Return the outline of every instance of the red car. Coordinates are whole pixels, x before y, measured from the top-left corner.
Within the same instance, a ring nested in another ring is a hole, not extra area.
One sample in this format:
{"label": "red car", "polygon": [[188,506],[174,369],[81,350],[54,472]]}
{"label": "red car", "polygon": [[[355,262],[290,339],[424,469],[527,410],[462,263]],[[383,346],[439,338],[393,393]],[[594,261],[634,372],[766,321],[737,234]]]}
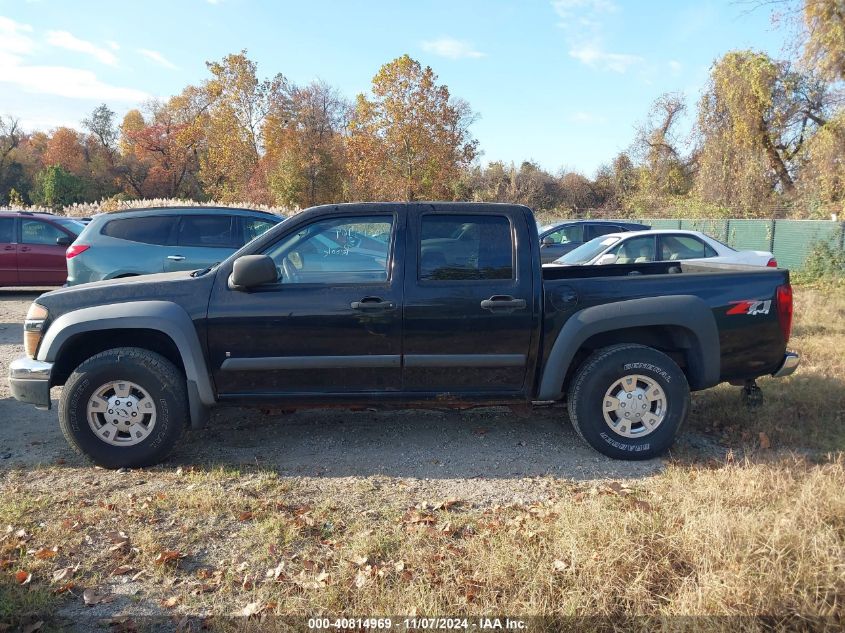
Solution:
{"label": "red car", "polygon": [[83,229],[85,225],[75,220],[50,214],[21,211],[0,211],[0,287],[15,286],[59,286],[66,283],[67,275],[65,251]]}

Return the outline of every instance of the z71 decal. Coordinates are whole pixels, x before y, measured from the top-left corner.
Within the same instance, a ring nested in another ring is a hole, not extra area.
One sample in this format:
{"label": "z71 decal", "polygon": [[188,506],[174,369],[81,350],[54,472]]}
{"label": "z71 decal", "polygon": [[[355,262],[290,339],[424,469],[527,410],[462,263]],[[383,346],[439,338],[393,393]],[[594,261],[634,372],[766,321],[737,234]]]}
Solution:
{"label": "z71 decal", "polygon": [[771,300],[744,300],[742,301],[732,301],[733,307],[727,310],[726,314],[729,315],[743,315],[742,314],[754,316],[760,314],[769,314],[771,305]]}

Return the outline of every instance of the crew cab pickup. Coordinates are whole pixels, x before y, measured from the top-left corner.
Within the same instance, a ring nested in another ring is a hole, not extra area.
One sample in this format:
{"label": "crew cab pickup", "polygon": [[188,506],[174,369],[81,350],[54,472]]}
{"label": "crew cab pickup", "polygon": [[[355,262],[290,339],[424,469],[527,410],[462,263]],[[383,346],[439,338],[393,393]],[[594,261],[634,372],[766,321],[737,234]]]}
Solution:
{"label": "crew cab pickup", "polygon": [[16,399],[50,409],[50,387],[64,385],[59,402],[59,423],[69,443],[102,467],[133,467],[158,463],[173,449],[186,427],[206,425],[209,409],[218,404],[286,407],[369,404],[445,405],[566,401],[571,422],[587,443],[607,456],[624,459],[649,459],[667,450],[689,411],[690,393],[724,382],[742,384],[764,375],[785,376],[795,371],[799,356],[786,350],[792,319],[792,298],[788,270],[674,262],[542,268],[536,223],[531,210],[518,205],[463,203],[363,203],[314,207],[289,218],[212,268],[90,283],[45,293],[33,303],[25,320],[25,356],[10,365],[10,385]]}

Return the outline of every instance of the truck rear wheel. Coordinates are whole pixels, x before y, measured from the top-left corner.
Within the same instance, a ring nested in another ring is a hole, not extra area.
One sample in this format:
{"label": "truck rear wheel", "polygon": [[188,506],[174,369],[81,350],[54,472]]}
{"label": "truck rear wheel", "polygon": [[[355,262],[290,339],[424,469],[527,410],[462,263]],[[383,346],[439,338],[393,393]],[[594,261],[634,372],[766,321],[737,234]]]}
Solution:
{"label": "truck rear wheel", "polygon": [[632,344],[621,344],[607,347],[594,352],[579,368],[570,386],[568,397],[569,416],[577,432],[595,450],[614,459],[641,460],[655,457],[666,451],[672,444],[679,428],[687,417],[690,399],[689,387],[685,375],[675,362],[665,354],[647,346]]}
{"label": "truck rear wheel", "polygon": [[163,460],[174,448],[187,425],[188,413],[185,379],[177,368],[161,355],[143,349],[127,347],[107,350],[88,359],[75,369],[64,386],[59,404],[59,420],[62,431],[70,445],[98,465],[106,468],[137,467],[153,465]]}

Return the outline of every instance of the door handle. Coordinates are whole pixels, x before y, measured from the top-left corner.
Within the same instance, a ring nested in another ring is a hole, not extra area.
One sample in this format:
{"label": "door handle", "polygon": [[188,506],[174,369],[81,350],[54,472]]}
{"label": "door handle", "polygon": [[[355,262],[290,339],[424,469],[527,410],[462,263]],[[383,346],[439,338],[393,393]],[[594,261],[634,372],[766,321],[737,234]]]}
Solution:
{"label": "door handle", "polygon": [[524,309],[527,304],[525,299],[516,299],[508,295],[495,295],[490,298],[481,301],[480,305],[482,309],[495,310],[508,309],[506,310]]}
{"label": "door handle", "polygon": [[23,252],[28,252],[32,249],[29,247],[21,247],[21,249],[19,249]]}
{"label": "door handle", "polygon": [[385,310],[392,309],[396,306],[393,302],[385,301],[378,297],[365,297],[358,301],[351,302],[350,307],[355,310],[370,311]]}
{"label": "door handle", "polygon": [[166,257],[168,258],[166,259],[173,261],[182,261],[186,259],[185,256],[177,255],[171,255]]}
{"label": "door handle", "polygon": [[9,245],[4,248],[5,251],[10,251],[15,250],[15,246],[11,245]]}

